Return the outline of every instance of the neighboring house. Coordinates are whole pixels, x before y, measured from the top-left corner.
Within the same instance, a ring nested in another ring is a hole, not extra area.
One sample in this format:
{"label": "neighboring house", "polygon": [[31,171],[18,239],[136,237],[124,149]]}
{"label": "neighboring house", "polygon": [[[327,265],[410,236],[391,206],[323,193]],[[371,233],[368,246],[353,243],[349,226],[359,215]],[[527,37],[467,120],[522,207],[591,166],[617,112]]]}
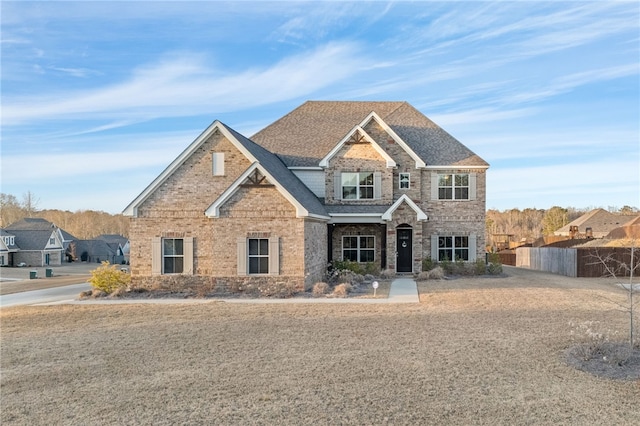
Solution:
{"label": "neighboring house", "polygon": [[129,242],[127,238],[120,235],[112,234],[103,234],[91,240],[79,240],[76,244],[76,252],[79,260],[87,262],[92,262],[99,263],[106,260],[112,264],[118,264],[127,263],[129,259]]}
{"label": "neighboring house", "polygon": [[583,237],[602,238],[606,237],[611,231],[624,225],[631,220],[635,218],[634,216],[624,215],[609,212],[603,209],[599,208],[591,211],[583,215],[561,228],[554,232],[554,235],[575,238]]}
{"label": "neighboring house", "polygon": [[16,248],[13,252],[7,266],[15,266],[23,263],[30,266],[52,266],[61,265],[65,254],[65,238],[62,231],[52,223],[40,218],[25,218],[6,227],[3,231],[13,236]]}
{"label": "neighboring house", "polygon": [[16,264],[14,260],[14,255],[19,249],[15,241],[15,234],[10,233],[3,229],[0,229],[0,266],[12,266]]}
{"label": "neighboring house", "polygon": [[104,234],[94,238],[97,240],[101,240],[107,243],[112,250],[116,253],[115,263],[129,263],[130,242],[127,238],[121,235],[115,234]]}
{"label": "neighboring house", "polygon": [[91,240],[78,240],[76,243],[76,253],[79,261],[93,263],[100,263],[104,261],[107,261],[112,264],[118,264],[122,262],[117,259],[117,251],[112,248],[108,243],[102,240],[93,239]]}
{"label": "neighboring house", "polygon": [[186,287],[202,285],[226,286],[245,283],[294,283],[300,290],[324,279],[328,262],[335,260],[351,260],[402,273],[419,273],[423,258],[473,261],[484,258],[485,204],[487,163],[406,102],[307,102],[248,139],[216,120],[172,162],[123,212],[132,217],[130,229],[132,279],[142,286],[166,281]]}

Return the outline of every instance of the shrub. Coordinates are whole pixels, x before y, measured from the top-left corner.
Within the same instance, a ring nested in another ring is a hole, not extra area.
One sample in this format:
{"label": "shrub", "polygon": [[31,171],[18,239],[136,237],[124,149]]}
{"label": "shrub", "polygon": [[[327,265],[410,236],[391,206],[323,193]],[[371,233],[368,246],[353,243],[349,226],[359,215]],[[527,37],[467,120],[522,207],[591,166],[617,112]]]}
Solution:
{"label": "shrub", "polygon": [[330,288],[328,284],[324,282],[319,282],[314,284],[312,291],[313,296],[315,297],[319,297],[328,293]]}
{"label": "shrub", "polygon": [[364,275],[365,271],[363,267],[360,263],[348,260],[342,261],[333,261],[331,265],[330,264],[330,269],[342,271],[340,270],[346,270],[351,271],[357,274]]}
{"label": "shrub", "polygon": [[429,271],[421,271],[417,276],[417,280],[428,280],[429,278]]}
{"label": "shrub", "polygon": [[334,288],[333,294],[336,296],[341,297],[346,297],[348,293],[350,293],[352,289],[351,285],[347,283],[343,283],[338,285]]}
{"label": "shrub", "polygon": [[380,269],[375,263],[371,262],[367,262],[364,267],[363,275],[364,274],[365,275],[378,276],[380,273]]}
{"label": "shrub", "polygon": [[475,267],[475,275],[482,275],[486,274],[487,270],[487,266],[484,260],[482,259],[477,259],[474,265]]}
{"label": "shrub", "polygon": [[454,273],[454,266],[453,262],[448,259],[445,259],[439,263],[440,266],[443,270],[445,274],[449,275]]}
{"label": "shrub", "polygon": [[430,258],[426,258],[422,260],[422,271],[425,272],[429,271],[433,269],[437,266],[437,262]]}
{"label": "shrub", "polygon": [[487,268],[487,272],[492,275],[498,275],[502,274],[503,270],[503,268],[498,255],[496,253],[493,253],[489,254],[489,264]]}
{"label": "shrub", "polygon": [[428,274],[428,279],[434,280],[438,280],[443,279],[445,275],[443,270],[441,267],[437,266],[431,270],[427,272]]}
{"label": "shrub", "polygon": [[131,277],[126,273],[118,269],[116,265],[111,265],[108,261],[104,261],[99,267],[91,271],[91,277],[89,281],[93,288],[104,292],[105,293],[110,294],[119,288],[127,286],[130,282]]}

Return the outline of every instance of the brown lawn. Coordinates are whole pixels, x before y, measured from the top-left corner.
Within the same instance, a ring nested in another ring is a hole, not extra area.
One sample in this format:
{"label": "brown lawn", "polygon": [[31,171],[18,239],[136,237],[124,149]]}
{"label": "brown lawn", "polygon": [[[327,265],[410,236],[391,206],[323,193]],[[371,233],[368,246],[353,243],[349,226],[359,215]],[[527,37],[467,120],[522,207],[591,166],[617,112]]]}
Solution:
{"label": "brown lawn", "polygon": [[7,308],[1,310],[1,421],[3,425],[24,424],[335,424],[640,424],[640,382],[600,379],[566,365],[564,352],[571,344],[569,321],[600,320],[608,329],[624,331],[627,319],[607,299],[618,297],[607,280],[576,280],[510,269],[508,278],[463,279],[420,284],[422,303],[413,305],[386,305],[230,304],[222,302],[187,305],[93,305]]}

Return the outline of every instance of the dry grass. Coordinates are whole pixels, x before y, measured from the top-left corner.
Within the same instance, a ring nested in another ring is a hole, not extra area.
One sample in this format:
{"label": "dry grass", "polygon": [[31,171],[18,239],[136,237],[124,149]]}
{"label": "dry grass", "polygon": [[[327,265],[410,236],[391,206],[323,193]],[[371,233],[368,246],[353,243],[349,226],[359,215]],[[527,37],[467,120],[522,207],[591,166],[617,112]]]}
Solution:
{"label": "dry grass", "polygon": [[2,424],[493,424],[640,424],[640,382],[599,379],[568,366],[562,356],[571,344],[569,321],[596,320],[624,330],[625,318],[602,299],[591,297],[600,290],[548,285],[504,287],[505,279],[487,279],[475,290],[459,280],[432,283],[421,295],[423,303],[416,305],[320,305],[298,304],[273,305],[212,303],[187,305],[105,305],[7,308],[1,310]]}

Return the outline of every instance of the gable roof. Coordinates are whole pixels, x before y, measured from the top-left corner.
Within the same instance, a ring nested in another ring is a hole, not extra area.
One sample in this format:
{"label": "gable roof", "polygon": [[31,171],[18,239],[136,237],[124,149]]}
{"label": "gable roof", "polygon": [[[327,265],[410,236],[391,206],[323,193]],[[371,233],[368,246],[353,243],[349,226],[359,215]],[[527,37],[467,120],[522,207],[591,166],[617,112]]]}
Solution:
{"label": "gable roof", "polygon": [[605,236],[614,229],[623,225],[629,221],[629,216],[626,216],[609,212],[600,208],[599,209],[595,209],[583,215],[561,228],[554,232],[555,235],[569,235],[571,226],[577,226],[580,233],[584,233],[587,228],[591,228],[593,236],[597,238],[601,238]]}
{"label": "gable roof", "polygon": [[385,123],[426,166],[471,167],[487,168],[488,164],[465,146],[409,104],[405,102],[333,101],[308,101],[299,107],[252,136],[252,140],[279,156],[288,167],[317,167],[322,159],[356,126],[369,118],[372,112]]}
{"label": "gable roof", "polygon": [[[197,150],[214,132],[219,131],[252,163],[252,168],[258,168],[296,208],[299,217],[312,216],[328,219],[325,209],[318,199],[282,162],[278,157],[221,122],[216,120],[202,133],[131,203],[124,209],[123,214],[133,216],[137,215],[137,208],[181,166],[183,162]],[[236,181],[222,196],[226,196],[233,193],[244,179]],[[217,201],[207,211],[207,215],[215,217],[211,210]]]}
{"label": "gable roof", "polygon": [[369,143],[374,149],[379,154],[384,158],[387,167],[390,168],[396,167],[396,163],[380,146],[360,125],[355,127],[320,161],[319,165],[322,167],[327,167],[330,160],[350,139],[358,134],[360,135],[362,139]]}
{"label": "gable roof", "polygon": [[9,225],[4,229],[8,230],[51,230],[57,228],[54,224],[42,218],[24,218],[20,220]]}
{"label": "gable roof", "polygon": [[23,251],[40,251],[45,250],[48,245],[51,238],[56,238],[56,242],[58,240],[56,231],[53,229],[45,230],[14,230],[15,240],[16,245]]}
{"label": "gable roof", "polygon": [[392,220],[392,215],[394,211],[403,203],[405,203],[416,213],[418,221],[424,221],[428,220],[428,216],[404,193],[382,216],[382,220],[388,221]]}

